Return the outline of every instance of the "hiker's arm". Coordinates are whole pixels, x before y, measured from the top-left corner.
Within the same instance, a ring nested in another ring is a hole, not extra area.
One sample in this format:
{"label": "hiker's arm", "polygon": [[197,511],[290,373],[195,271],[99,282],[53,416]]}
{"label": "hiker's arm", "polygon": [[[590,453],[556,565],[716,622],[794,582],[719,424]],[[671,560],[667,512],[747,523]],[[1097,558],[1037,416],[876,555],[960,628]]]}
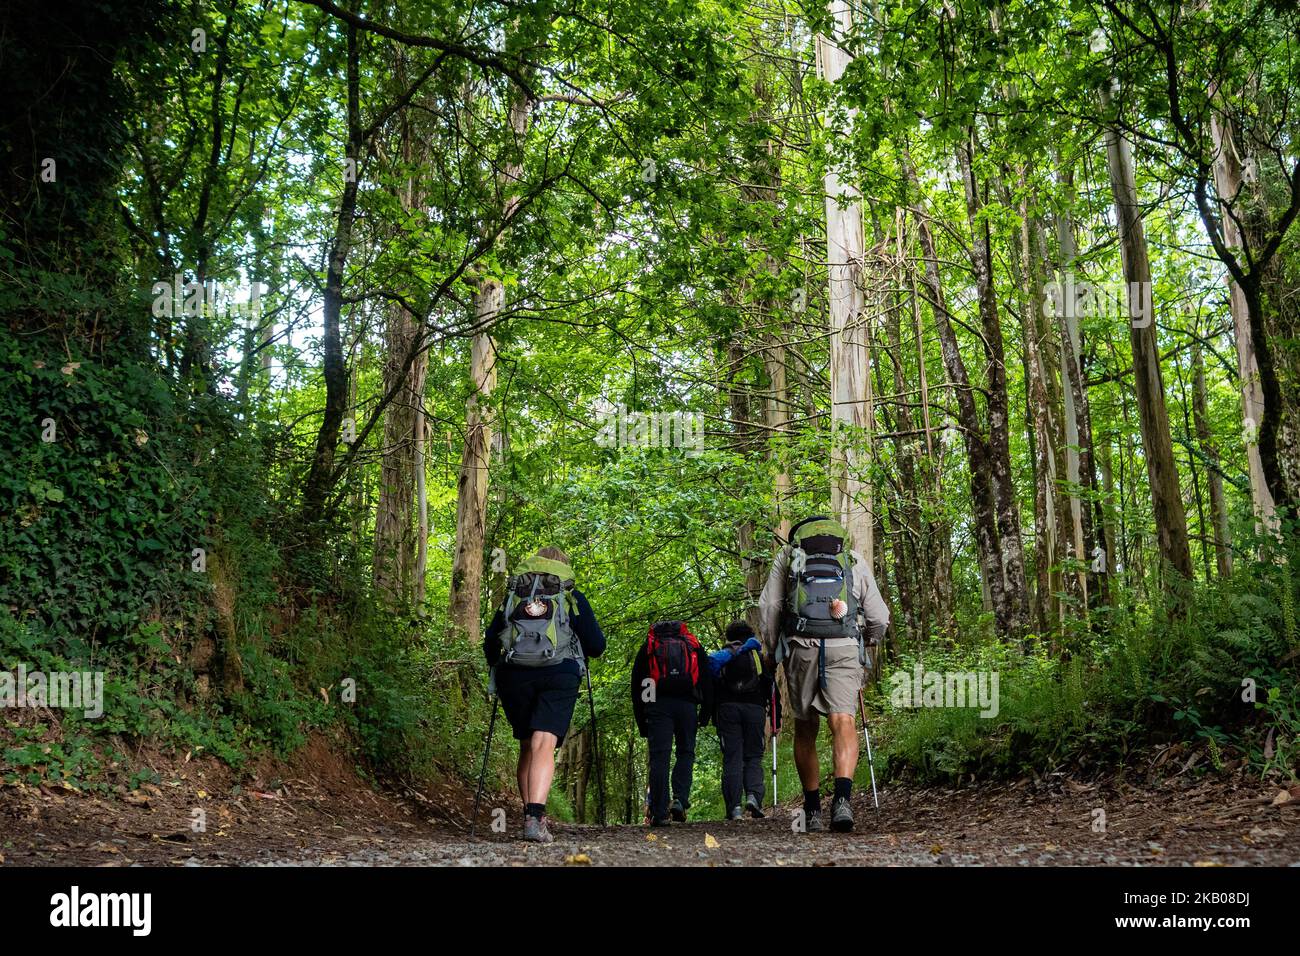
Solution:
{"label": "hiker's arm", "polygon": [[707,726],[713,717],[714,707],[714,679],[709,667],[706,653],[702,648],[697,651],[699,659],[699,669],[700,675],[699,679],[702,696],[701,710],[699,722],[699,726]]}
{"label": "hiker's arm", "polygon": [[864,636],[868,644],[875,644],[883,637],[890,620],[890,612],[882,597],[870,568],[855,551],[854,576],[855,593],[864,622]]}
{"label": "hiker's arm", "polygon": [[497,609],[485,633],[483,644],[483,651],[489,667],[495,666],[498,662],[501,652],[500,635],[506,626],[502,607]]}
{"label": "hiker's arm", "polygon": [[789,546],[783,546],[778,552],[772,563],[767,580],[759,598],[759,637],[762,643],[764,656],[770,659],[774,657],[779,633],[781,608],[783,603],[785,580],[789,559]]}
{"label": "hiker's arm", "polygon": [[644,702],[642,698],[644,680],[648,677],[648,661],[644,645],[638,652],[633,664],[631,675],[631,690],[633,713],[640,736],[645,737],[646,731],[644,713]]}
{"label": "hiker's arm", "polygon": [[606,638],[585,595],[575,588],[573,592],[577,613],[573,620],[574,629],[578,636],[584,655],[588,658],[600,657],[606,647]]}

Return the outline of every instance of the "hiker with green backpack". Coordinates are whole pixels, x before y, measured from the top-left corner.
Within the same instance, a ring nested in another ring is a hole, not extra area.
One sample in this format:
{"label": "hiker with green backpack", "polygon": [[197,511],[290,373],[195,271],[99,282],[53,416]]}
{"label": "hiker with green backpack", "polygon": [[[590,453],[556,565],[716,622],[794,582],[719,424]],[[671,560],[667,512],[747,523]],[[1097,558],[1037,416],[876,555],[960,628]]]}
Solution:
{"label": "hiker with green backpack", "polygon": [[837,832],[851,831],[854,823],[851,805],[852,782],[859,755],[855,715],[867,662],[866,648],[880,640],[889,622],[889,612],[868,565],[854,549],[844,526],[824,515],[813,515],[792,527],[789,543],[778,552],[759,600],[761,635],[766,653],[784,664],[791,712],[795,722],[794,757],[804,793],[804,821],[807,832],[822,831],[820,772],[816,744],[821,718],[826,718],[833,740],[834,788],[830,827]]}
{"label": "hiker with green backpack", "polygon": [[508,594],[487,628],[483,647],[492,675],[493,687],[520,747],[517,768],[517,781],[525,815],[523,838],[531,842],[553,842],[544,812],[554,772],[555,751],[568,732],[587,660],[602,655],[607,642],[585,595],[575,587],[574,574],[567,555],[557,548],[545,547],[525,561],[508,583]]}
{"label": "hiker with green backpack", "polygon": [[770,715],[774,734],[780,731],[780,704],[775,694],[773,669],[763,655],[761,644],[746,621],[736,621],[727,626],[724,647],[708,656],[714,679],[714,722],[723,754],[722,789],[727,819],[738,820],[747,812],[755,818],[763,818],[765,730]]}

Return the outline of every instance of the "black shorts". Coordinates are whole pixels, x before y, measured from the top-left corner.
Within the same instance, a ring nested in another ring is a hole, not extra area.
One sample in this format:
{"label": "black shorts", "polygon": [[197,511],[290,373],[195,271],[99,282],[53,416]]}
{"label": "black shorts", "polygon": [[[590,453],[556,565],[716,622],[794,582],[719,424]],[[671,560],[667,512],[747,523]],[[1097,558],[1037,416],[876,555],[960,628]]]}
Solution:
{"label": "black shorts", "polygon": [[567,662],[540,668],[533,668],[505,665],[499,667],[496,674],[496,687],[506,717],[517,740],[527,740],[534,731],[553,733],[561,742],[568,731],[579,692],[580,676],[575,666],[569,667]]}

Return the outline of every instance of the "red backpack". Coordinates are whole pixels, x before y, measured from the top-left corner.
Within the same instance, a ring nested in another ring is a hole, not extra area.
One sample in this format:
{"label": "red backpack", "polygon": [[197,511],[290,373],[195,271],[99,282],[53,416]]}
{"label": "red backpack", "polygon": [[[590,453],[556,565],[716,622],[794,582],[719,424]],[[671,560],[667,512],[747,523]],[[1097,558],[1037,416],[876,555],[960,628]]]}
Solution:
{"label": "red backpack", "polygon": [[699,681],[698,653],[701,645],[683,621],[660,621],[650,628],[647,644],[647,655],[650,676],[654,682],[657,694],[677,697],[694,695]]}

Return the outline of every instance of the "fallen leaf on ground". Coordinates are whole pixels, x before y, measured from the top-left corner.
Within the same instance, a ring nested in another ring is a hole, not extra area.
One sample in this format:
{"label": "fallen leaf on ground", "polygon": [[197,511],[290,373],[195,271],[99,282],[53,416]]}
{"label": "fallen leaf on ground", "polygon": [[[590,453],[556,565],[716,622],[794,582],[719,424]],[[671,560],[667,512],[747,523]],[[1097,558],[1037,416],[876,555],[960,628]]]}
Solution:
{"label": "fallen leaf on ground", "polygon": [[704,841],[706,848],[714,849],[719,847],[719,842],[710,834],[706,833]]}
{"label": "fallen leaf on ground", "polygon": [[566,865],[590,865],[591,859],[587,853],[578,853],[572,854],[566,856],[565,861]]}

